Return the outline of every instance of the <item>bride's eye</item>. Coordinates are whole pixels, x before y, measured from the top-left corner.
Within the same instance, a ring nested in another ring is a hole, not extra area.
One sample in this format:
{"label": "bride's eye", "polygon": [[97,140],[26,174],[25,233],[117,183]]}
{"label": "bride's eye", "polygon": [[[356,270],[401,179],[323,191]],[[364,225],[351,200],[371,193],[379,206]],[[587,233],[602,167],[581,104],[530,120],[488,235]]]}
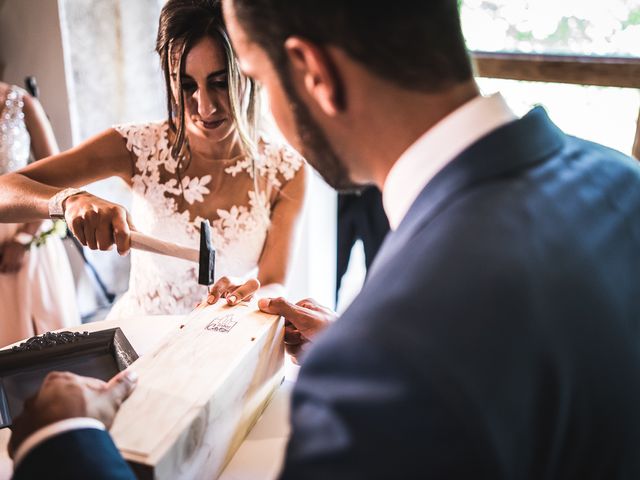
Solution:
{"label": "bride's eye", "polygon": [[192,94],[197,89],[197,85],[193,82],[188,80],[183,80],[182,83],[182,87],[183,91],[187,94]]}
{"label": "bride's eye", "polygon": [[228,82],[226,78],[221,78],[223,79],[210,80],[208,83],[209,88],[214,89],[224,89],[228,88]]}

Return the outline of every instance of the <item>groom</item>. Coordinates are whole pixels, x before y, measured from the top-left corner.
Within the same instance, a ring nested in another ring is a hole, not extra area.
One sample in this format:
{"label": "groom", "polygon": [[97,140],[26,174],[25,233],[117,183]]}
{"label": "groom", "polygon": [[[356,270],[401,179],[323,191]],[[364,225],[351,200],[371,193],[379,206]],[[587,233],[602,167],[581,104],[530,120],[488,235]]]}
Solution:
{"label": "groom", "polygon": [[[280,298],[261,302],[265,310],[284,314],[290,323],[289,334],[314,343],[304,359],[292,404],[292,429],[282,479],[497,478],[560,478],[591,479],[640,478],[640,171],[632,159],[607,148],[563,134],[540,107],[517,119],[500,95],[480,97],[464,44],[455,0],[373,2],[360,0],[224,0],[225,16],[243,70],[264,86],[280,130],[332,186],[341,189],[372,182],[383,191],[384,204],[392,230],[376,259],[363,290],[345,314],[322,335],[313,336],[327,314],[319,308],[293,306]],[[74,479],[72,466],[95,452],[88,442],[101,442],[103,455],[81,474],[87,478],[130,478],[105,432],[83,427],[40,437],[23,450],[15,478],[35,478],[56,452],[55,465]],[[92,413],[60,407],[76,398],[69,395],[45,421],[39,420],[56,400],[41,401],[32,416],[40,427]],[[36,427],[29,427],[14,440],[14,447],[22,446]],[[114,401],[121,401],[130,389],[122,388]]]}

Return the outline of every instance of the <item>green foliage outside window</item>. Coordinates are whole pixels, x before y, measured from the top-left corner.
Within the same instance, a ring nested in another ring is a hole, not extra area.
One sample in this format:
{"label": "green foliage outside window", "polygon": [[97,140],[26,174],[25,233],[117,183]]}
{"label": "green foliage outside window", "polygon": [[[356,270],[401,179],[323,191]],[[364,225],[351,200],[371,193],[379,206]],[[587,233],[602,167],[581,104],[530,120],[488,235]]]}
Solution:
{"label": "green foliage outside window", "polygon": [[[599,56],[597,55],[640,57],[640,5],[638,0],[459,0],[463,31],[469,48],[473,50],[501,52],[536,53]],[[640,92],[630,89],[514,81],[480,78],[479,83],[484,95],[500,91],[517,115],[523,115],[535,105],[543,105],[555,123],[568,133],[601,143],[629,154],[633,143],[640,104]]]}
{"label": "green foliage outside window", "polygon": [[637,0],[601,0],[597,1],[579,0],[459,0],[463,26],[469,47],[476,50],[598,55],[640,56],[640,6]]}

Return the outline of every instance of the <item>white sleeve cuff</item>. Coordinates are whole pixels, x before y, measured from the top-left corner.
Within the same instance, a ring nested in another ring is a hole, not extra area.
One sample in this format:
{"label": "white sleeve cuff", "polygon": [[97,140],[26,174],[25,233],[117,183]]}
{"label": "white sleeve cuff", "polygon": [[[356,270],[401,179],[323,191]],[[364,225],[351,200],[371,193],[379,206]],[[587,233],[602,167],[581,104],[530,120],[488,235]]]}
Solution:
{"label": "white sleeve cuff", "polygon": [[65,432],[72,430],[91,428],[102,430],[106,430],[105,425],[101,422],[93,418],[85,417],[79,417],[62,420],[48,425],[36,431],[24,440],[17,450],[14,457],[14,469],[27,454],[38,445],[50,438]]}

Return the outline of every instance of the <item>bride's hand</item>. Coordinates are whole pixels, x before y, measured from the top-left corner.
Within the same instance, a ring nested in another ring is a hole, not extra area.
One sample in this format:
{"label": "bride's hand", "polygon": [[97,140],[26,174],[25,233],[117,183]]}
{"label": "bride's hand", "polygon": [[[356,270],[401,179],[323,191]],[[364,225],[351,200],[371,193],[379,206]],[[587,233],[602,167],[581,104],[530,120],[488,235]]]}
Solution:
{"label": "bride's hand", "polygon": [[66,222],[75,237],[84,245],[92,249],[109,250],[115,245],[120,256],[126,254],[130,248],[130,232],[135,229],[128,212],[124,207],[84,192],[67,198],[64,205],[64,213]]}
{"label": "bride's hand", "polygon": [[221,298],[225,298],[228,305],[235,305],[241,302],[250,300],[260,287],[260,282],[254,278],[250,279],[243,283],[237,283],[227,277],[221,277],[209,290],[209,294],[206,301],[207,304],[211,305],[215,303]]}

